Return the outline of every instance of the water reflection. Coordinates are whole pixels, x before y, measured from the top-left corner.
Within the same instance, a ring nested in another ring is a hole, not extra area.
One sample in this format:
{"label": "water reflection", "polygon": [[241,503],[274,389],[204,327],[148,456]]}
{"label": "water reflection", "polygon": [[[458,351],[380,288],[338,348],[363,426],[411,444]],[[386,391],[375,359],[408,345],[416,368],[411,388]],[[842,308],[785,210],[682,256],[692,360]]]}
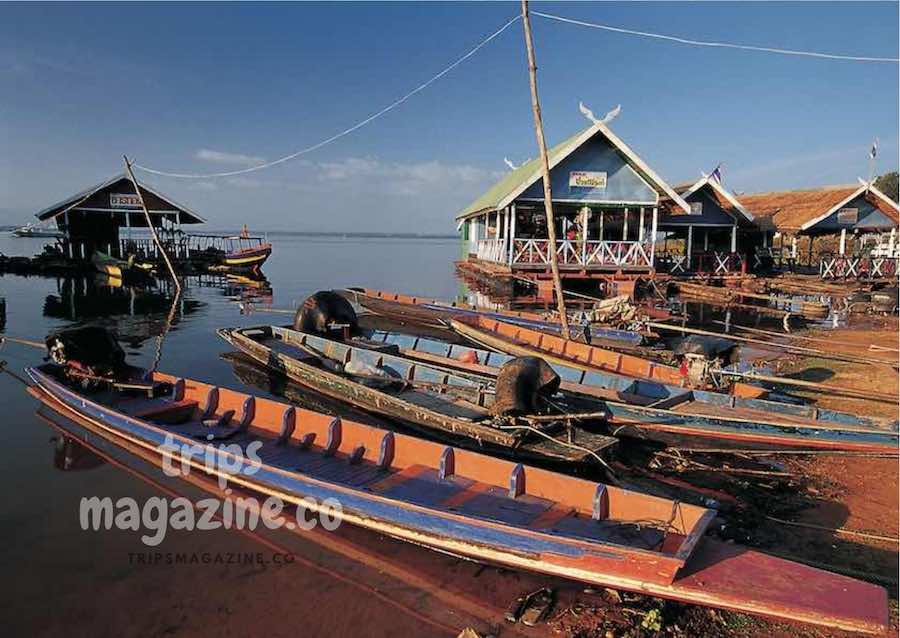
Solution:
{"label": "water reflection", "polygon": [[104,460],[73,438],[61,432],[51,440],[54,444],[54,453],[53,464],[56,469],[65,472],[81,471],[93,469],[104,464]]}

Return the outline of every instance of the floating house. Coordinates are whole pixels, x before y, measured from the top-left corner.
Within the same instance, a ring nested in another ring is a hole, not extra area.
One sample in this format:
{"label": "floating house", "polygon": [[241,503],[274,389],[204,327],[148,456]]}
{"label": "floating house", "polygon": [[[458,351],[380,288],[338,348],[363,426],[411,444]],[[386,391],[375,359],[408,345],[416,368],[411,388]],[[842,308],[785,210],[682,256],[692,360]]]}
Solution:
{"label": "floating house", "polygon": [[764,245],[774,245],[777,237],[779,261],[787,261],[790,266],[804,265],[818,270],[824,278],[889,277],[897,274],[897,261],[900,256],[900,242],[897,237],[900,220],[900,206],[873,185],[860,180],[860,185],[834,186],[810,190],[761,193],[743,196],[741,200],[754,216]]}
{"label": "floating house", "polygon": [[457,215],[465,262],[494,276],[513,276],[534,280],[543,293],[549,291],[550,249],[555,250],[562,279],[598,279],[644,275],[654,271],[656,238],[661,207],[669,216],[690,214],[690,206],[634,152],[604,124],[598,121],[549,150],[550,175],[557,240],[556,247],[549,247],[540,158],[534,159],[513,170]]}
{"label": "floating house", "polygon": [[[149,257],[155,256],[156,249],[150,240],[130,237],[131,229],[149,227],[132,181],[125,174],[119,174],[99,184],[65,199],[37,213],[37,218],[42,221],[54,220],[64,235],[62,241],[64,254],[72,260],[90,260],[95,250],[120,258],[140,252]],[[142,184],[141,193],[147,206],[154,227],[175,235],[174,231],[179,230],[183,224],[203,224],[204,219],[186,207],[176,203],[168,197]],[[171,253],[179,257],[179,244],[170,239]],[[125,238],[120,237],[120,229],[125,229],[127,234]]]}
{"label": "floating house", "polygon": [[[735,195],[727,189],[715,177],[704,175],[694,183],[679,185],[674,188],[690,208],[686,215],[679,207],[669,206],[660,219],[659,228],[664,235],[658,257],[658,267],[673,274],[698,273],[710,273],[716,275],[745,272],[754,264],[747,264],[747,257],[752,251],[752,240],[757,233],[754,216]],[[669,239],[679,240],[683,250],[677,252],[668,250]]]}

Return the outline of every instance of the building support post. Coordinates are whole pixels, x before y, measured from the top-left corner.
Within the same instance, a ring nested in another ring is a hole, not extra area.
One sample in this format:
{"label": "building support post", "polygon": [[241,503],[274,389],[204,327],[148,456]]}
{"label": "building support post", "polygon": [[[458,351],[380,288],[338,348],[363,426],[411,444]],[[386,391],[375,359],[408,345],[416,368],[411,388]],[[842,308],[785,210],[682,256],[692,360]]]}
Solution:
{"label": "building support post", "polygon": [[515,255],[515,250],[514,246],[516,227],[516,207],[514,202],[510,209],[510,234],[508,264],[512,266]]}
{"label": "building support post", "polygon": [[840,236],[839,253],[841,256],[845,255],[846,243],[846,228],[842,228]]}
{"label": "building support post", "polygon": [[622,237],[622,241],[627,241],[628,231],[628,223],[629,211],[627,207],[624,210],[623,222]]}
{"label": "building support post", "polygon": [[736,224],[732,226],[731,241],[731,253],[737,253],[737,226]]}
{"label": "building support post", "polygon": [[651,267],[655,269],[655,248],[657,240],[658,216],[658,208],[655,206],[652,213],[651,232],[651,240],[650,263]]}
{"label": "building support post", "polygon": [[542,165],[545,209],[547,219],[548,237],[550,245],[550,263],[562,331],[562,335],[565,340],[569,339],[568,319],[558,266],[556,248],[556,235],[553,215],[549,160],[546,145],[542,122],[536,75],[537,68],[534,51],[532,34],[528,6],[528,0],[522,0],[521,4],[524,32],[528,62],[530,84],[535,131]]}
{"label": "building support post", "polygon": [[708,229],[704,229],[704,244],[703,248],[704,252],[708,252],[708,239],[709,231]]}
{"label": "building support post", "polygon": [[644,234],[645,211],[644,207],[640,207],[639,214],[639,224],[638,241],[643,243],[644,238]]}
{"label": "building support post", "polygon": [[599,233],[599,240],[602,242],[604,239],[604,209],[601,208],[600,212]]}
{"label": "building support post", "polygon": [[693,225],[688,225],[688,232],[686,244],[686,268],[689,272],[691,269],[691,255],[692,251],[693,231]]}
{"label": "building support post", "polygon": [[810,234],[809,238],[808,255],[807,266],[812,266],[813,246],[814,240],[814,236]]}

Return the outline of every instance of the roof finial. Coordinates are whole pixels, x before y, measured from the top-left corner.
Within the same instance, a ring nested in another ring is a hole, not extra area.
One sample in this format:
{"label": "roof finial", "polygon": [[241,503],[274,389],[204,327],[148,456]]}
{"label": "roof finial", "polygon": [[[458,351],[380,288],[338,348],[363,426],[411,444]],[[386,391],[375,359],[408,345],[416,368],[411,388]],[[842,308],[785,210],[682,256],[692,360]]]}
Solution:
{"label": "roof finial", "polygon": [[621,111],[621,105],[617,105],[615,108],[611,110],[601,119],[596,118],[591,109],[584,105],[583,102],[579,101],[579,109],[582,114],[594,124],[601,123],[605,125],[612,121],[616,117],[618,116]]}

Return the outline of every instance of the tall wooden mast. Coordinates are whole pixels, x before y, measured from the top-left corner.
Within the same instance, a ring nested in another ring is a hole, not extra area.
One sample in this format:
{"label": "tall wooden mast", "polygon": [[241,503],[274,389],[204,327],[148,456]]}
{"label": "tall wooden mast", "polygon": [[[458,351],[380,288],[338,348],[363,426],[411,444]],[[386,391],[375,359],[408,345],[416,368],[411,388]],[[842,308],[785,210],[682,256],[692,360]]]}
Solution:
{"label": "tall wooden mast", "polygon": [[528,0],[522,0],[521,5],[528,62],[530,83],[535,130],[542,166],[543,178],[544,200],[548,231],[550,264],[562,330],[563,338],[569,339],[568,320],[558,265],[556,243],[556,233],[552,203],[549,160],[546,146],[537,87],[536,73],[537,69],[535,58],[528,6]]}

